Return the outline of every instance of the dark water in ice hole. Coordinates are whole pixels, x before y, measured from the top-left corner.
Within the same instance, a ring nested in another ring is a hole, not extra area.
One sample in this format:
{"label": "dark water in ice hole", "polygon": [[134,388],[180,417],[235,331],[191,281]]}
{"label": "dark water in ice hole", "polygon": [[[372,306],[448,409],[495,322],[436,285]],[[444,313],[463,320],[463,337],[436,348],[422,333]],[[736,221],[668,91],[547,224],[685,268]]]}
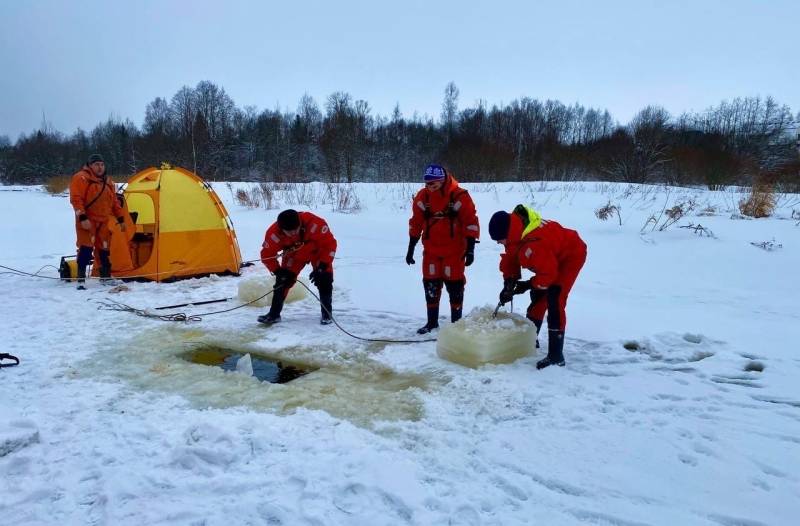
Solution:
{"label": "dark water in ice hole", "polygon": [[[292,364],[284,361],[272,360],[265,356],[250,353],[254,376],[260,380],[280,384],[289,382],[316,370],[305,365]],[[202,346],[181,354],[182,359],[195,363],[210,366],[216,366],[228,371],[235,371],[238,360],[247,354],[215,346]]]}

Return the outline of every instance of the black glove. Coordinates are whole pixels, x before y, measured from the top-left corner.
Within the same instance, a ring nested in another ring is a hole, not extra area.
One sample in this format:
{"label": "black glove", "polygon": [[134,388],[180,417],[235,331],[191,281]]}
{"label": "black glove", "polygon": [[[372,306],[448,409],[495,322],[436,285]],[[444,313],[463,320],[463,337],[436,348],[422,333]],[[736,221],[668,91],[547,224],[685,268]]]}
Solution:
{"label": "black glove", "polygon": [[296,275],[288,269],[281,267],[275,271],[275,288],[281,287],[287,284],[292,282],[296,279]]}
{"label": "black glove", "polygon": [[467,237],[466,242],[467,240],[467,248],[464,254],[465,266],[469,266],[473,263],[474,259],[474,250],[476,239],[472,237]]}
{"label": "black glove", "polygon": [[504,285],[499,295],[499,300],[501,304],[505,304],[512,300],[514,295],[517,281],[514,279],[504,279]]}
{"label": "black glove", "polygon": [[320,262],[314,270],[309,274],[309,278],[312,284],[316,284],[316,280],[320,277],[320,274],[326,272],[328,268],[328,264],[324,262]]}
{"label": "black glove", "polygon": [[412,265],[416,263],[413,256],[415,247],[419,240],[419,237],[410,236],[409,240],[408,249],[405,260],[408,265]]}
{"label": "black glove", "polygon": [[523,294],[531,289],[531,284],[530,280],[520,280],[516,282],[514,288],[514,293],[515,295],[519,294]]}

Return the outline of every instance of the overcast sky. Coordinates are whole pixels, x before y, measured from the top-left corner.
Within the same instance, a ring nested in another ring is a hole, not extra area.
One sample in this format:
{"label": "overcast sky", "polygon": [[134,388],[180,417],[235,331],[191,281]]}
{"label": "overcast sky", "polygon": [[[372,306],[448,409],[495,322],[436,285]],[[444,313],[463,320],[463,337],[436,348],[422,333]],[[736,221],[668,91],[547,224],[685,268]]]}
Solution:
{"label": "overcast sky", "polygon": [[43,115],[56,129],[70,134],[79,127],[89,130],[113,114],[141,125],[147,103],[158,96],[169,99],[182,86],[209,80],[225,88],[237,105],[294,110],[304,92],[313,96],[322,107],[330,92],[345,91],[370,103],[374,113],[389,115],[396,102],[407,118],[415,111],[438,118],[445,84],[453,80],[459,89],[461,109],[483,98],[491,107],[524,96],[608,109],[617,120],[626,122],[646,104],[660,104],[673,114],[705,108],[736,96],[770,95],[800,112],[800,0],[732,0],[530,1],[408,0],[392,2],[350,0],[274,2],[214,1],[68,1],[0,0],[0,134],[13,139],[39,128]]}

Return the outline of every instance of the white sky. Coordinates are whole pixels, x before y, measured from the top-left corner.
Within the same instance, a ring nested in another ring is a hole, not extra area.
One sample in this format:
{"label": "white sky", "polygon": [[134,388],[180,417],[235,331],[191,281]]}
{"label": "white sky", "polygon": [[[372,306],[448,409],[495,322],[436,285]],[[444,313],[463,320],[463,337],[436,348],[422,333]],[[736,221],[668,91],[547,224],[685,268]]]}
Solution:
{"label": "white sky", "polygon": [[0,133],[13,139],[38,127],[43,115],[58,130],[69,133],[79,127],[89,129],[112,114],[141,124],[146,104],[159,95],[168,99],[182,86],[207,79],[225,88],[239,107],[294,109],[303,93],[311,94],[321,106],[329,93],[340,90],[369,102],[375,113],[388,115],[397,102],[406,117],[416,111],[438,117],[445,85],[453,80],[461,92],[459,107],[471,106],[480,98],[492,106],[527,96],[608,109],[622,123],[647,104],[661,104],[674,114],[701,109],[736,96],[771,95],[797,112],[800,108],[800,61],[797,56],[800,2],[793,0],[756,1],[730,0],[592,2],[579,0],[474,2],[413,0],[392,3],[346,0],[331,2],[309,0],[291,3],[228,1],[225,8],[212,1],[73,2],[0,0]]}

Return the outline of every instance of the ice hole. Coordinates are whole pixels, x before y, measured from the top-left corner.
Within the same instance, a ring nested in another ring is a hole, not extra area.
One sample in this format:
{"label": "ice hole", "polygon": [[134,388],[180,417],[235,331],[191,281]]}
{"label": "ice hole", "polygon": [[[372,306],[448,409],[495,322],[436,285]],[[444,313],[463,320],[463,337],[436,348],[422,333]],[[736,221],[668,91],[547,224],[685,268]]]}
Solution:
{"label": "ice hole", "polygon": [[[279,414],[292,414],[299,410],[321,410],[336,418],[346,419],[359,426],[373,428],[377,422],[418,420],[425,416],[421,393],[429,391],[438,379],[415,373],[398,372],[371,359],[366,348],[339,348],[335,345],[310,347],[300,346],[265,348],[261,339],[263,331],[231,331],[215,330],[213,336],[198,330],[177,330],[172,326],[123,340],[115,340],[81,363],[79,377],[120,379],[141,390],[179,394],[199,408],[223,408],[239,406]],[[307,373],[285,383],[270,383],[249,375],[249,371],[263,378],[262,365],[267,374],[288,376],[292,367]],[[234,372],[246,356],[250,359],[250,367],[239,367],[239,372]],[[273,368],[279,363],[283,366],[282,372],[276,373]]]}
{"label": "ice hole", "polygon": [[252,375],[262,381],[281,384],[289,382],[309,373],[313,369],[297,364],[293,364],[278,360],[274,360],[266,356],[240,352],[211,345],[205,345],[186,352],[181,355],[182,358],[193,363],[219,367],[227,371],[237,371],[237,364],[247,356],[252,364]]}
{"label": "ice hole", "polygon": [[[258,274],[241,279],[238,284],[238,292],[237,296],[242,302],[247,303],[254,301],[251,306],[264,307],[270,305],[272,300],[272,295],[261,297],[273,290],[275,283],[275,277],[268,274]],[[304,299],[308,293],[303,285],[309,286],[305,279],[298,278],[298,282],[290,290],[285,303],[290,303]]]}
{"label": "ice hole", "polygon": [[457,322],[443,327],[440,331],[437,343],[437,354],[442,358],[465,366],[474,368],[489,363],[498,364],[509,363],[526,356],[535,353],[536,329],[532,322],[520,315],[500,311],[494,318],[494,307],[484,306],[472,310],[468,315]]}

